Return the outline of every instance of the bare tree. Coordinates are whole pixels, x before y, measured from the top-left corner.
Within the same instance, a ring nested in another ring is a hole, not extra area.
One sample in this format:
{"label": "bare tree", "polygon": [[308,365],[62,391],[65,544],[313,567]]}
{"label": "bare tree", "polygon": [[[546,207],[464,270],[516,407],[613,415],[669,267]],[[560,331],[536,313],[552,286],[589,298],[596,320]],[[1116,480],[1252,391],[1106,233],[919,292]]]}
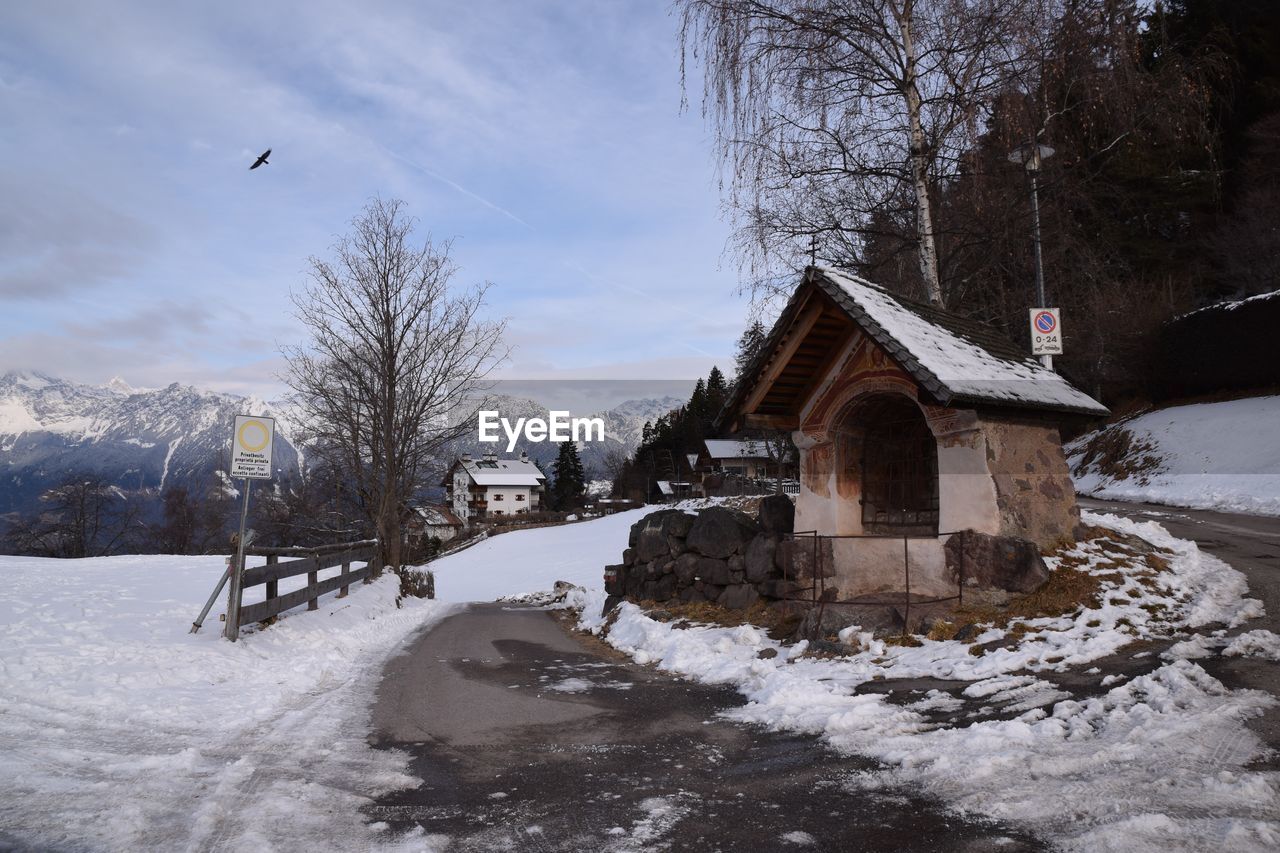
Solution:
{"label": "bare tree", "polygon": [[121,551],[141,534],[140,504],[98,474],[81,473],[68,476],[63,482],[39,495],[43,508],[40,512],[12,523],[6,535],[8,546],[16,552],[42,556],[76,558],[103,556]]}
{"label": "bare tree", "polygon": [[285,349],[288,382],[317,453],[348,481],[365,518],[380,539],[386,565],[401,565],[402,528],[409,501],[423,484],[431,462],[445,444],[470,429],[485,378],[507,356],[501,341],[506,322],[489,322],[480,317],[487,285],[459,291],[449,286],[457,268],[449,258],[449,244],[412,243],[414,224],[399,201],[374,199],[352,223],[351,233],[336,240],[332,260],[311,259],[310,285],[293,295],[298,317],[311,333],[308,346]]}
{"label": "bare tree", "polygon": [[757,282],[779,253],[787,262],[809,253],[809,239],[823,238],[827,256],[857,257],[873,215],[895,210],[905,196],[913,200],[916,250],[925,296],[936,305],[944,302],[936,242],[934,184],[959,169],[963,152],[979,133],[979,110],[1004,83],[1009,69],[1021,61],[1018,34],[1033,7],[1032,0],[678,0],[683,10],[681,37],[686,59],[690,54],[704,64],[704,111],[718,128],[722,162],[731,170],[729,207],[738,219],[738,245]]}

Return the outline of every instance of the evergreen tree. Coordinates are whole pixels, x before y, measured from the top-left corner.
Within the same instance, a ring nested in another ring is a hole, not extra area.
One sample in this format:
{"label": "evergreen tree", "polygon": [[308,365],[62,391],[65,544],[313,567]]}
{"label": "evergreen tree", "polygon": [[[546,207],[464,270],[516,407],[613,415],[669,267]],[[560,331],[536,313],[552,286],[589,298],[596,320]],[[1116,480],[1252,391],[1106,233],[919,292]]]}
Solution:
{"label": "evergreen tree", "polygon": [[[707,379],[706,393],[707,405],[712,423],[720,413],[727,399],[729,390],[727,381],[717,365],[713,367]],[[708,433],[703,438],[710,437],[711,423],[708,423]]]}
{"label": "evergreen tree", "polygon": [[744,380],[745,374],[763,347],[767,339],[768,331],[758,319],[750,324],[738,340],[735,361],[735,367],[736,373],[735,382],[740,382]]}
{"label": "evergreen tree", "polygon": [[552,489],[553,502],[556,509],[566,510],[581,506],[585,493],[585,475],[576,444],[572,441],[560,442],[557,458],[553,466],[554,482]]}

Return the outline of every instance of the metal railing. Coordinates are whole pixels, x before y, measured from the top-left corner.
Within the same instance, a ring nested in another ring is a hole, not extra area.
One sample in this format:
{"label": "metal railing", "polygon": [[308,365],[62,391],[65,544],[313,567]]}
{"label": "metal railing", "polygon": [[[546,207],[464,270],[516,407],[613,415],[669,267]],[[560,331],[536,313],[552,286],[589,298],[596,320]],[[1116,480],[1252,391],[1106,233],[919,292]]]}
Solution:
{"label": "metal railing", "polygon": [[[812,530],[791,533],[788,538],[797,543],[807,540],[811,543],[808,568],[812,576],[812,585],[798,588],[793,592],[810,594],[810,606],[818,610],[813,624],[815,633],[819,629],[826,605],[879,605],[903,607],[903,634],[909,633],[911,605],[924,606],[956,601],[958,605],[963,605],[963,593],[966,575],[966,549],[968,530],[922,534],[822,534]],[[835,577],[835,549],[833,543],[837,540],[903,541],[902,593],[872,593],[844,600],[836,598],[837,588],[827,588],[827,576]],[[956,595],[911,600],[910,544],[913,540],[919,542],[938,542],[942,547],[945,555],[947,540],[960,535]],[[801,578],[787,577],[788,573],[784,568],[784,580],[794,583]],[[830,573],[822,561],[830,556]],[[793,553],[792,570],[796,568]]]}

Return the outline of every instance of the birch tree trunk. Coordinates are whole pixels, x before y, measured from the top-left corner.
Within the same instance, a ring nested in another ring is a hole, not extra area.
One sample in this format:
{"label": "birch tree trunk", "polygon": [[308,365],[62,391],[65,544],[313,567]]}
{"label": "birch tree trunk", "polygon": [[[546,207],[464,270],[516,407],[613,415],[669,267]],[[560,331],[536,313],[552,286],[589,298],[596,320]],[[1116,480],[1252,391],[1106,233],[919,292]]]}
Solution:
{"label": "birch tree trunk", "polygon": [[944,302],[938,268],[938,256],[934,233],[928,173],[929,161],[927,146],[921,115],[921,99],[918,83],[918,60],[912,34],[912,17],[914,2],[907,0],[900,6],[893,9],[899,26],[904,62],[904,85],[903,90],[909,129],[909,155],[912,183],[916,204],[916,227],[919,244],[918,257],[922,277],[930,303],[943,308]]}

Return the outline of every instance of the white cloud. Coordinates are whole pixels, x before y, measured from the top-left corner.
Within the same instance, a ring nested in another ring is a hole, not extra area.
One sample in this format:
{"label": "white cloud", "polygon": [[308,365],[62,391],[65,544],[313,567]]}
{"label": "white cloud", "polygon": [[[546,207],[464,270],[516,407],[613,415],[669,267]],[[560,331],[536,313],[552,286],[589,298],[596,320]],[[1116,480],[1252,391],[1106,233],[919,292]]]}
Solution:
{"label": "white cloud", "polygon": [[[745,314],[729,273],[718,268],[725,236],[701,119],[681,114],[674,24],[663,9],[645,4],[420,3],[259,5],[235,2],[191,7],[162,4],[30,4],[5,8],[0,34],[0,110],[18,118],[0,142],[0,186],[10,190],[0,229],[0,294],[27,299],[25,310],[0,319],[0,368],[21,356],[27,365],[99,382],[119,373],[140,384],[167,384],[166,376],[207,385],[258,379],[236,367],[276,359],[276,344],[297,338],[287,293],[302,282],[307,255],[320,255],[372,195],[402,198],[435,238],[454,237],[461,282],[494,281],[493,314],[511,316],[517,368],[558,371],[670,370],[700,376],[715,353],[724,368]],[[249,173],[251,157],[271,146],[271,165]],[[241,341],[245,350],[228,356],[227,340]]]}

